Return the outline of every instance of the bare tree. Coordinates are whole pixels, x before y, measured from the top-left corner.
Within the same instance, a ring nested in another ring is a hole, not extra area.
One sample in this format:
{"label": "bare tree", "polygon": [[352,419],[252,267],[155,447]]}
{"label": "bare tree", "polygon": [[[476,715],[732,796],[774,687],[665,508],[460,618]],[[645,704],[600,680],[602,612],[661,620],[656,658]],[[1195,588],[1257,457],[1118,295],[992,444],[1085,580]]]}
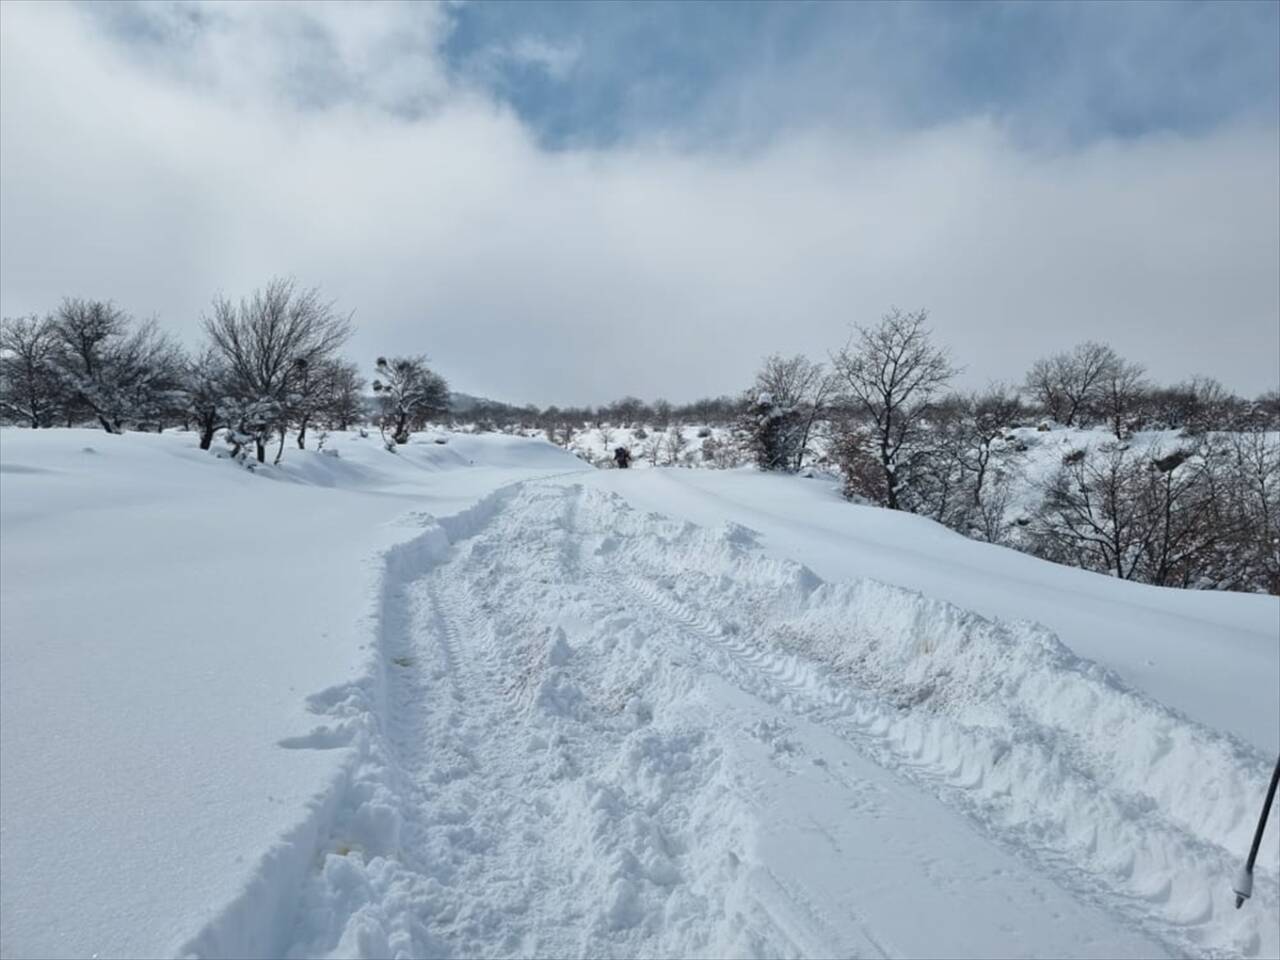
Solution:
{"label": "bare tree", "polygon": [[299,449],[305,449],[308,428],[319,418],[325,427],[345,430],[361,414],[362,400],[360,392],[364,382],[358,375],[358,368],[354,363],[330,357],[314,367],[304,361],[299,361],[296,376],[288,396],[288,413],[296,431],[296,441]]}
{"label": "bare tree", "polygon": [[1214,430],[1227,430],[1232,428],[1232,408],[1240,403],[1219,381],[1211,377],[1197,375],[1175,388],[1183,392],[1185,405],[1182,425],[1186,432],[1195,435],[1204,434]]}
{"label": "bare tree", "polygon": [[873,440],[882,477],[885,505],[893,509],[902,508],[901,479],[897,474],[901,456],[919,436],[936,394],[944,388],[955,372],[946,350],[933,345],[924,309],[906,314],[894,307],[875,328],[857,327],[857,334],[832,358],[833,368],[848,402],[871,422]]}
{"label": "bare tree", "polygon": [[200,434],[199,447],[203,450],[209,450],[216,431],[227,424],[227,405],[226,401],[228,377],[219,354],[207,346],[186,368],[186,390],[187,414],[194,422]]}
{"label": "bare tree", "polygon": [[128,364],[136,372],[121,383],[121,392],[128,415],[138,429],[152,428],[161,433],[165,425],[186,420],[186,386],[185,377],[188,361],[184,351],[165,334],[161,333],[153,321],[142,325],[126,343],[127,348],[136,352],[129,355]]}
{"label": "bare tree", "polygon": [[1217,462],[1224,479],[1218,488],[1226,490],[1229,512],[1238,519],[1235,558],[1231,566],[1242,574],[1238,589],[1259,589],[1280,596],[1280,439],[1263,429],[1238,431],[1219,438]]}
{"label": "bare tree", "polygon": [[1024,412],[1021,401],[1011,389],[1002,383],[988,387],[984,393],[970,397],[966,405],[968,412],[964,425],[967,442],[964,447],[965,466],[972,474],[972,499],[975,506],[981,505],[985,485],[994,459],[1001,448],[997,444],[1018,421]]}
{"label": "bare tree", "polygon": [[610,415],[616,423],[623,427],[628,428],[648,411],[644,401],[636,397],[628,395],[609,404],[608,408]]}
{"label": "bare tree", "polygon": [[1082,414],[1087,414],[1096,405],[1104,378],[1120,361],[1115,352],[1107,345],[1090,341],[1078,345],[1069,353],[1061,353],[1035,362],[1026,379],[1026,386],[1031,395],[1040,403],[1054,420],[1066,426],[1072,426]]}
{"label": "bare tree", "polygon": [[362,392],[366,381],[360,377],[356,363],[335,358],[324,365],[325,382],[327,387],[321,411],[328,429],[347,430],[364,416],[364,400]]}
{"label": "bare tree", "polygon": [[292,279],[276,278],[237,304],[221,296],[214,301],[212,313],[203,320],[211,343],[225,365],[242,420],[237,426],[238,435],[251,437],[259,462],[265,462],[265,445],[271,430],[281,430],[282,438],[288,422],[291,392],[304,377],[330,359],[350,335],[350,317],[337,314],[333,303],[323,300],[318,289],[300,290]]}
{"label": "bare tree", "polygon": [[430,369],[424,356],[377,358],[377,376],[371,385],[382,407],[382,430],[391,427],[393,443],[398,445],[408,443],[411,429],[418,428],[429,418],[447,413],[449,390],[444,378]]}
{"label": "bare tree", "polygon": [[134,328],[131,318],[109,302],[70,298],[63,300],[52,322],[57,342],[55,368],[76,401],[93,414],[107,433],[121,433],[127,423],[151,421],[176,405],[181,373],[181,354],[175,345],[151,320]]}
{"label": "bare tree", "polygon": [[1098,390],[1097,405],[1099,411],[1107,421],[1117,440],[1123,440],[1125,428],[1137,409],[1148,387],[1148,382],[1144,379],[1145,368],[1140,364],[1123,360],[1117,357],[1102,370]]}
{"label": "bare tree", "polygon": [[1077,451],[1067,456],[1060,470],[1051,478],[1033,530],[1036,552],[1048,559],[1111,574],[1122,579],[1132,579],[1141,570],[1148,534],[1143,496],[1145,466],[1123,446],[1110,445],[1095,451]]}
{"label": "bare tree", "polygon": [[1280,431],[1280,390],[1272,389],[1258,396],[1253,403],[1254,416],[1253,421],[1253,426],[1274,431]]}
{"label": "bare tree", "polygon": [[664,445],[665,433],[655,431],[646,438],[639,454],[654,467],[659,465]]}
{"label": "bare tree", "polygon": [[663,436],[663,445],[665,453],[665,464],[670,465],[678,465],[687,446],[688,442],[684,435],[681,425],[677,423],[671,423]]}
{"label": "bare tree", "polygon": [[0,411],[5,418],[28,423],[32,429],[49,425],[58,411],[65,392],[54,368],[58,341],[51,319],[33,316],[0,321]]}
{"label": "bare tree", "polygon": [[1188,587],[1204,574],[1219,543],[1230,538],[1232,521],[1221,509],[1225,504],[1216,495],[1204,459],[1194,455],[1194,451],[1180,449],[1163,456],[1158,448],[1148,454],[1141,492],[1141,514],[1145,526],[1141,564],[1142,580],[1156,585]]}

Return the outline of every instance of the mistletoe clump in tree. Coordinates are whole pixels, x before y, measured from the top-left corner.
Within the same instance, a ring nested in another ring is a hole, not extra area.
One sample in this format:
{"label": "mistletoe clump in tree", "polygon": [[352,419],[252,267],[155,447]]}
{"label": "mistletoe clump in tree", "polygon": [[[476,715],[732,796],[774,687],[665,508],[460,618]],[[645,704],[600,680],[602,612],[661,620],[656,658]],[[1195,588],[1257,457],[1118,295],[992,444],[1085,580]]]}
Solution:
{"label": "mistletoe clump in tree", "polygon": [[427,365],[427,357],[419,355],[411,357],[378,357],[376,364],[376,375],[371,385],[381,408],[380,428],[384,437],[390,430],[392,445],[407,444],[412,430],[422,428],[428,420],[448,413],[449,389],[446,380]]}

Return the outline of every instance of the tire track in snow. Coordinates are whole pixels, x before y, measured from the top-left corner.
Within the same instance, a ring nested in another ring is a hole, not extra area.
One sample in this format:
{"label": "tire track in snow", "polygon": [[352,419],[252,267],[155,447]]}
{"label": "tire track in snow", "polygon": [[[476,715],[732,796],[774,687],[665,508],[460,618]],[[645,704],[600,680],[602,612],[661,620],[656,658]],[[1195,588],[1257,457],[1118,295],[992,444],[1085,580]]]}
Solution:
{"label": "tire track in snow", "polygon": [[[695,845],[684,829],[696,813],[689,804],[715,774],[715,747],[700,730],[657,729],[614,690],[586,688],[564,630],[546,612],[573,607],[593,618],[614,616],[617,597],[596,597],[577,574],[580,545],[572,533],[580,489],[569,491],[533,491],[520,511],[498,508],[479,528],[471,524],[446,555],[410,572],[395,599],[404,612],[383,647],[390,674],[386,729],[392,747],[379,779],[398,782],[398,843],[357,842],[369,798],[356,790],[303,896],[290,955],[433,956],[719,954],[722,942],[708,929],[723,921],[721,909],[690,881],[706,872],[688,864]],[[766,953],[795,953],[777,937],[763,941]]]}
{"label": "tire track in snow", "polygon": [[[826,667],[771,648],[764,624],[744,630],[701,576],[657,549],[631,550],[656,531],[696,536],[660,518],[618,517],[619,503],[582,488],[529,483],[514,487],[474,518],[448,524],[453,546],[402,572],[391,598],[394,624],[383,639],[388,696],[378,723],[387,745],[367,748],[366,775],[355,775],[344,813],[303,893],[291,955],[546,955],[899,953],[860,916],[837,916],[807,893],[742,862],[751,799],[721,756],[741,731],[718,731],[717,705],[700,694],[707,671],[722,674],[782,714],[816,724],[863,755],[979,819],[985,831],[1034,862],[1085,901],[1101,905],[1186,953],[1214,953],[1223,943],[1198,939],[1206,920],[1191,917],[1188,934],[1160,911],[1171,891],[1149,890],[1156,904],[1134,902],[1134,890],[1098,878],[1098,865],[1064,843],[1040,842],[988,816],[991,758],[971,755],[987,746],[941,718],[910,724],[878,695],[835,682]],[[867,787],[834,767],[824,773],[852,797]],[[753,583],[748,569],[738,592],[777,590],[767,578]],[[673,584],[698,597],[699,610],[674,595]],[[791,761],[782,754],[768,762],[784,770]]]}
{"label": "tire track in snow", "polygon": [[[989,786],[981,757],[991,749],[991,737],[936,716],[921,717],[919,708],[904,711],[869,691],[858,691],[844,677],[837,683],[823,665],[783,651],[767,649],[767,623],[742,631],[735,620],[726,621],[709,595],[692,587],[697,577],[661,564],[662,550],[650,550],[618,581],[643,603],[665,612],[680,629],[722,652],[737,683],[789,711],[830,728],[885,768],[897,771],[969,815],[986,832],[1019,855],[1030,858],[1082,899],[1114,912],[1177,952],[1192,955],[1255,955],[1265,950],[1258,936],[1223,907],[1227,899],[1224,878],[1231,876],[1236,858],[1148,808],[1135,817],[1134,798],[1111,793],[1073,766],[1067,744],[1053,744],[1062,771],[1077,779],[1079,794],[1095,794],[1094,812],[1110,816],[1100,827],[1114,832],[1108,849],[1128,848],[1117,862],[1099,851],[1099,824],[1083,842],[1061,825],[1053,811],[1001,821],[1010,785]],[[1023,717],[1032,739],[1047,743],[1062,738],[1062,731],[1044,728]],[[1275,912],[1275,883],[1268,877],[1260,910]],[[696,609],[674,597],[676,583],[704,604]],[[967,763],[966,751],[981,759]]]}

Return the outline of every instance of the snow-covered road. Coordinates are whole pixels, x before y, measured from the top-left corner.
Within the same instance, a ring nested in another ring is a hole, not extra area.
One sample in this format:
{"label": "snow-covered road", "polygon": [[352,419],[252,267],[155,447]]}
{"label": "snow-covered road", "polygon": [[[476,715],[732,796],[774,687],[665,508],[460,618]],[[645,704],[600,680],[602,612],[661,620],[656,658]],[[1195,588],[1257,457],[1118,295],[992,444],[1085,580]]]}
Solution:
{"label": "snow-covered road", "polygon": [[[296,745],[327,749],[363,737],[361,754],[293,916],[271,937],[291,955],[1134,956],[1218,953],[1274,956],[1277,892],[1271,863],[1248,913],[1231,910],[1225,884],[1251,824],[1232,798],[1185,794],[1173,781],[1187,763],[1225,778],[1254,776],[1256,761],[1210,730],[1193,727],[1065,650],[1049,634],[1018,633],[938,602],[877,584],[827,585],[805,567],[763,555],[750,530],[732,525],[710,530],[634,510],[618,496],[565,480],[513,484],[402,548],[389,563],[381,613],[382,677],[313,697],[322,724]],[[222,953],[234,910],[189,945],[193,953]],[[1083,710],[1103,721],[1070,729]]]}
{"label": "snow-covered road", "polygon": [[514,955],[895,956],[1277,956],[1280,952],[1280,811],[1274,814],[1250,904],[1234,911],[1228,885],[1245,853],[1271,766],[1279,665],[1276,598],[1145,589],[964,540],[920,518],[847,505],[820,482],[741,471],[595,471],[544,442],[500,436],[425,435],[392,454],[357,431],[254,475],[198,451],[189,435],[4,430],[0,465],[0,956],[491,956]]}

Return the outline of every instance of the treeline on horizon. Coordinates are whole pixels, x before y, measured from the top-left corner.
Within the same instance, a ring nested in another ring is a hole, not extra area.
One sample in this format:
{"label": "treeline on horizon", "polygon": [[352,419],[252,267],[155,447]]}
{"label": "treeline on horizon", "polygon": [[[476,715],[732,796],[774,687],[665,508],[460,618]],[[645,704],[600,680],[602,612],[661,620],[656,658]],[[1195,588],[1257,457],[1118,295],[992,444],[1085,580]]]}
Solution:
{"label": "treeline on horizon", "polygon": [[[797,472],[812,467],[839,472],[847,498],[930,517],[968,536],[1021,548],[1047,559],[1158,585],[1280,592],[1280,390],[1245,399],[1205,376],[1167,387],[1151,383],[1142,366],[1101,343],[1087,342],[1037,361],[1017,382],[962,394],[951,387],[958,370],[948,349],[935,343],[924,312],[889,311],[876,325],[861,326],[822,363],[800,355],[767,357],[742,393],[679,404],[627,396],[596,407],[519,406],[471,397],[452,404],[448,383],[421,355],[387,355],[360,364],[341,355],[352,331],[351,320],[315,290],[278,277],[237,302],[218,296],[200,320],[205,339],[193,352],[184,349],[154,321],[139,322],[108,301],[67,298],[51,314],[0,320],[0,421],[35,428],[94,424],[111,433],[179,427],[195,432],[203,450],[220,437],[231,457],[249,467],[283,458],[290,435],[303,450],[312,435],[374,424],[391,452],[432,421],[484,430],[538,430],[567,448],[583,428],[670,428],[685,424],[723,428],[721,438],[708,437],[698,452],[708,467],[752,462],[764,471]],[[1067,451],[1030,514],[1010,509],[1027,442],[1011,432],[1026,426],[1054,427],[1106,427],[1112,442]],[[1177,439],[1162,445],[1134,445],[1132,435],[1143,430],[1177,431]],[[670,438],[668,463],[689,463],[692,452]]]}
{"label": "treeline on horizon", "polygon": [[[294,281],[277,278],[237,303],[219,296],[200,321],[206,342],[190,353],[152,321],[139,322],[110,301],[66,297],[52,313],[0,320],[0,422],[36,427],[97,424],[109,432],[213,424],[214,433],[244,420],[294,424],[302,436],[317,419],[332,430],[378,421],[387,403],[378,393],[390,378],[394,398],[403,392],[404,410],[397,406],[393,436],[435,418],[464,419],[484,429],[579,429],[584,426],[681,423],[726,426],[737,424],[752,405],[752,390],[678,403],[629,395],[595,406],[514,404],[480,397],[451,397],[444,378],[412,372],[410,385],[399,384],[406,370],[354,363],[339,354],[351,334],[351,322],[315,289],[300,289]],[[1106,344],[1089,343],[1037,362],[1015,388],[1002,387],[1004,393],[1018,395],[1022,417],[1042,417],[1065,426],[1107,424],[1118,433],[1144,429],[1232,430],[1260,422],[1280,430],[1280,390],[1273,389],[1253,399],[1239,396],[1212,378],[1198,376],[1168,387],[1150,383],[1140,365],[1120,358]],[[822,363],[777,355],[768,358],[769,376],[777,378],[790,363],[792,377],[822,379]],[[819,388],[817,400],[826,415],[857,415],[859,405],[837,390]],[[963,394],[950,394],[939,405],[963,404]],[[257,404],[262,408],[248,417],[240,407]],[[360,374],[367,367],[373,374],[372,382]]]}
{"label": "treeline on horizon", "polygon": [[205,339],[193,353],[184,349],[154,321],[138,322],[110,301],[65,298],[52,314],[0,320],[0,419],[33,428],[95,424],[109,433],[177,427],[198,431],[200,448],[209,449],[220,432],[234,458],[246,464],[265,463],[272,440],[277,441],[273,462],[280,463],[290,432],[301,450],[306,448],[309,428],[344,430],[376,420],[389,449],[407,442],[412,431],[448,413],[449,385],[420,355],[379,356],[367,364],[373,379],[362,377],[360,365],[339,355],[352,332],[350,315],[343,315],[314,288],[302,289],[292,280],[277,278],[237,302],[218,296],[200,320]]}

